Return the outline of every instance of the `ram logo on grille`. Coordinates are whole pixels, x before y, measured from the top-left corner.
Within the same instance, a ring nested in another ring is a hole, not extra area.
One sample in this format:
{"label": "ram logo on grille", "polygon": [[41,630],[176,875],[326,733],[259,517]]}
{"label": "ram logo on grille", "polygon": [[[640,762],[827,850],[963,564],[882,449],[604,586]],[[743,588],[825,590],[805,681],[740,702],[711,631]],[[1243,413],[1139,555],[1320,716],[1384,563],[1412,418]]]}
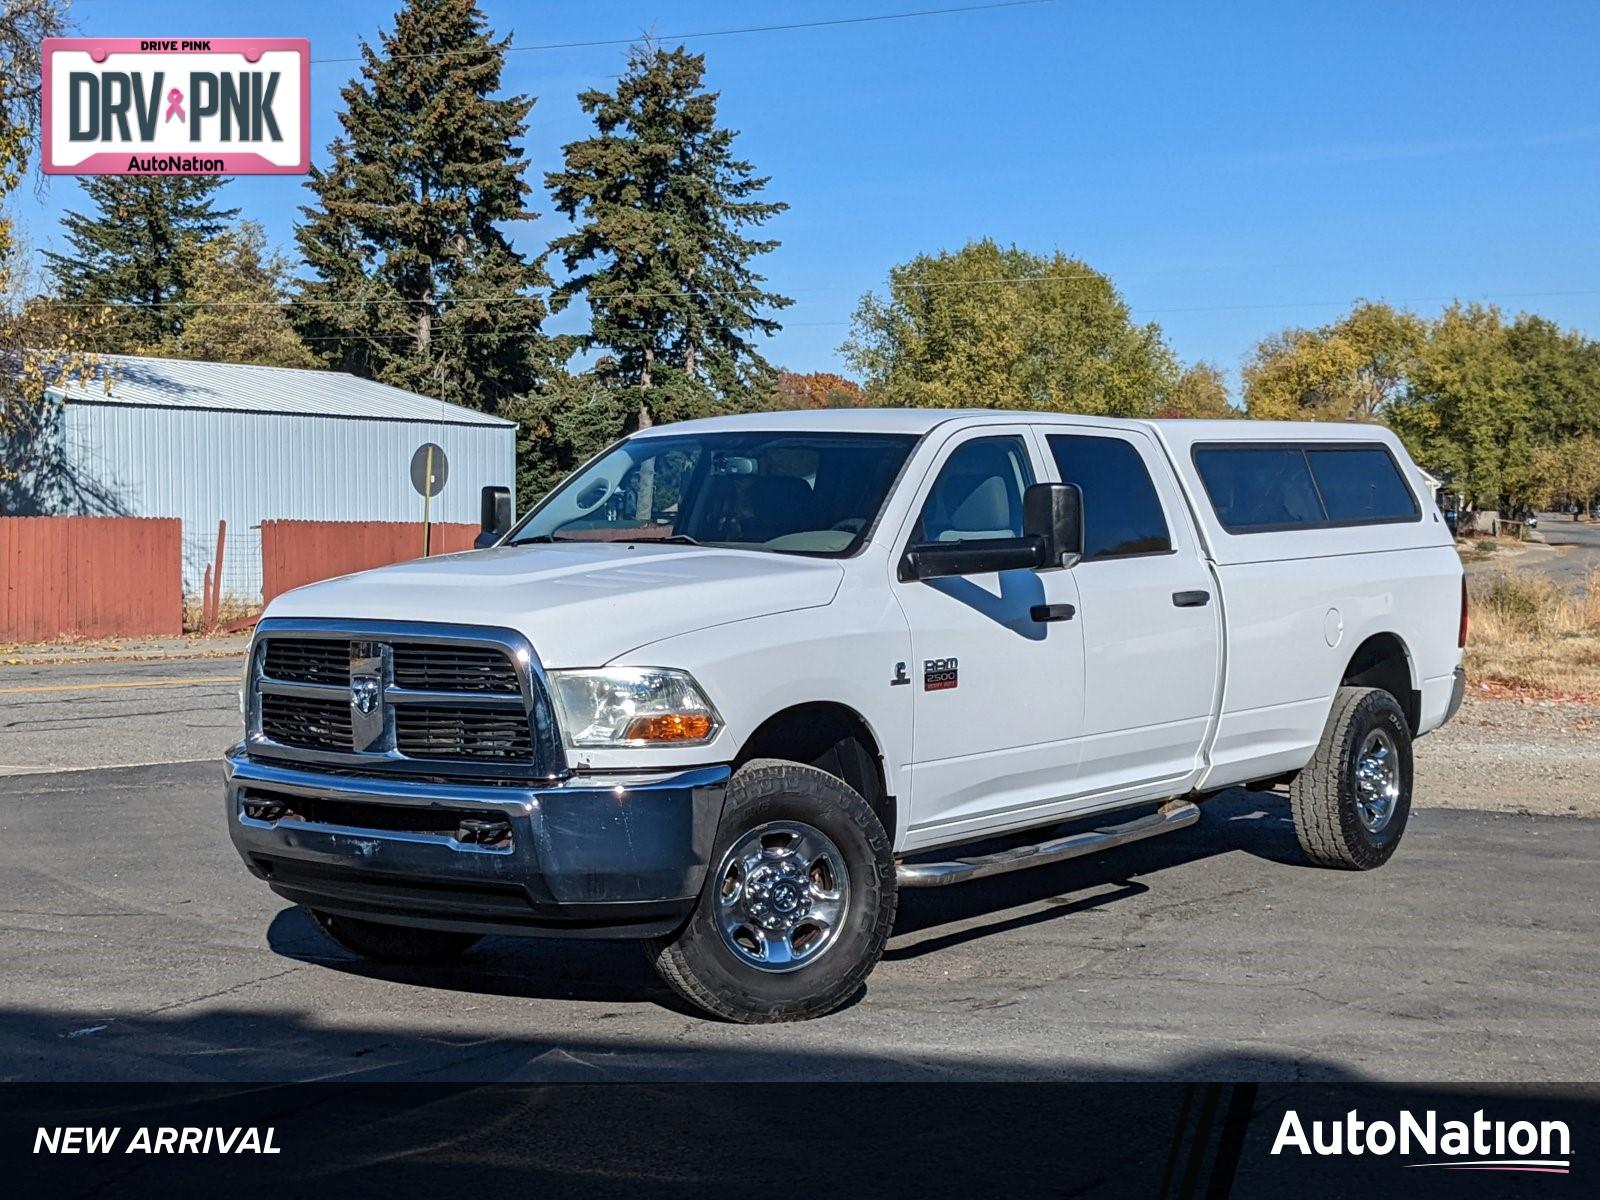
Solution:
{"label": "ram logo on grille", "polygon": [[381,679],[374,675],[357,675],[351,679],[351,702],[356,711],[364,715],[370,715],[375,711],[379,703],[381,688]]}

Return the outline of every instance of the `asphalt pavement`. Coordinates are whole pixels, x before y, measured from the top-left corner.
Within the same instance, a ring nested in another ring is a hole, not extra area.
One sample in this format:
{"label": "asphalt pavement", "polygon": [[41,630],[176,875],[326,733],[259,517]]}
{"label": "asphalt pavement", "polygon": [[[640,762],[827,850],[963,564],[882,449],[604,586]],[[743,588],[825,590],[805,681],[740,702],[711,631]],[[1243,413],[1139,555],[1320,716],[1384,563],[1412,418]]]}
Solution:
{"label": "asphalt pavement", "polygon": [[[247,874],[226,839],[218,758],[238,733],[236,660],[217,658],[0,667],[0,1079],[404,1080],[1203,1078],[1207,1079],[1600,1080],[1600,904],[1600,821],[1556,815],[1422,809],[1390,865],[1367,875],[1316,870],[1302,863],[1282,798],[1233,792],[1208,803],[1199,826],[1092,858],[934,892],[907,892],[888,952],[857,1003],[823,1021],[758,1029],[716,1024],[680,1007],[631,944],[489,939],[453,968],[397,969],[366,965],[325,941],[303,916]],[[1482,807],[1517,808],[1519,797],[1484,795]]]}
{"label": "asphalt pavement", "polygon": [[886,957],[855,1004],[816,1023],[750,1028],[713,1023],[678,1007],[631,944],[488,939],[452,968],[400,969],[370,966],[331,946],[305,919],[246,873],[227,841],[215,762],[11,776],[0,780],[0,1078],[18,1080],[246,1080],[1211,1079],[1600,1080],[1600,921],[1600,821],[1428,809],[1417,815],[1395,860],[1365,875],[1319,870],[1302,864],[1282,800],[1236,792],[1209,803],[1197,827],[1100,856],[934,892],[908,893]]}
{"label": "asphalt pavement", "polygon": [[224,748],[240,736],[238,701],[243,662],[228,656],[152,661],[102,661],[58,664],[46,663],[0,666],[0,776],[22,773],[219,758]]}
{"label": "asphalt pavement", "polygon": [[1558,555],[1558,562],[1552,573],[1555,578],[1568,582],[1581,582],[1589,572],[1600,568],[1600,523],[1592,519],[1580,523],[1565,515],[1546,514],[1541,516],[1539,529],[1549,545],[1556,547],[1571,547]]}

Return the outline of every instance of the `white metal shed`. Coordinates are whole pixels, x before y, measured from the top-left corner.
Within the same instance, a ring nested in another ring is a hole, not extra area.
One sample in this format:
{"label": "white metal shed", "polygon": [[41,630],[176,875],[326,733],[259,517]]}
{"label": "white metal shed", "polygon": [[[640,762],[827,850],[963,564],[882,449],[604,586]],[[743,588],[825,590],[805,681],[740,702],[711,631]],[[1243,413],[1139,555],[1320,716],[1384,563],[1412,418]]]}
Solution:
{"label": "white metal shed", "polygon": [[56,389],[60,467],[45,512],[183,518],[185,590],[198,594],[206,565],[213,559],[219,519],[228,521],[221,592],[244,599],[260,595],[261,583],[259,524],[264,520],[421,521],[422,499],[410,482],[409,464],[417,448],[431,441],[443,449],[449,462],[446,486],[432,501],[432,521],[477,522],[483,485],[514,486],[516,424],[507,420],[339,372],[108,355],[99,357],[99,378]]}

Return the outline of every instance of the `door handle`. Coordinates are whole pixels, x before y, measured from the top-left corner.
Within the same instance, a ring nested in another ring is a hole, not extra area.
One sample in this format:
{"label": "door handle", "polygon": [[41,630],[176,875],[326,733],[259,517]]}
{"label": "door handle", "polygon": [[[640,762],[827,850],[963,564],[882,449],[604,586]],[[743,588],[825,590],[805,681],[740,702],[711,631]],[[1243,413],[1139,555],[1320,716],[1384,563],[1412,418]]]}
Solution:
{"label": "door handle", "polygon": [[1041,623],[1070,620],[1075,616],[1075,606],[1068,603],[1060,604],[1041,604],[1032,606],[1030,610],[1030,616],[1033,621]]}
{"label": "door handle", "polygon": [[1172,603],[1178,607],[1201,607],[1209,604],[1210,596],[1208,591],[1202,590],[1178,591],[1172,594]]}

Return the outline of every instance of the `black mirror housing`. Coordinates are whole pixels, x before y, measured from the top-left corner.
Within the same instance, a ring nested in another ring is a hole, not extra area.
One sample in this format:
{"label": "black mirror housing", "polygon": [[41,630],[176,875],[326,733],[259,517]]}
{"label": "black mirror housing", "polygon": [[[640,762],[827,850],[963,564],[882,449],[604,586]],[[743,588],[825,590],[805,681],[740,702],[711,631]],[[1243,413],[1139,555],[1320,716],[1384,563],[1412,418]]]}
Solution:
{"label": "black mirror housing", "polygon": [[474,541],[475,548],[485,548],[498,542],[510,529],[512,522],[512,502],[509,488],[502,486],[486,486],[481,489],[480,500],[480,533]]}
{"label": "black mirror housing", "polygon": [[1081,559],[1083,551],[1083,503],[1081,490],[1076,484],[1060,483],[1042,483],[1029,486],[1023,495],[1024,535],[1039,539],[1045,548],[1040,569],[1071,568]]}

